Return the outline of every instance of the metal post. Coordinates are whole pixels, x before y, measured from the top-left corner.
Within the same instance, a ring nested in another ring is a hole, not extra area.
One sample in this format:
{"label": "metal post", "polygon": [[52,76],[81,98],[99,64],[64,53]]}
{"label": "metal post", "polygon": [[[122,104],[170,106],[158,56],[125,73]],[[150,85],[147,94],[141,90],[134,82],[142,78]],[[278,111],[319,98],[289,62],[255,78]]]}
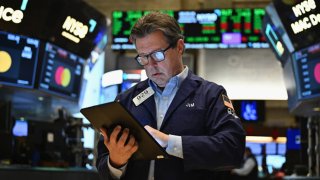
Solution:
{"label": "metal post", "polygon": [[315,123],[315,149],[314,153],[315,151],[316,163],[315,169],[316,173],[316,176],[319,177],[320,175],[320,161],[319,157],[320,159],[319,148],[319,137],[320,133],[319,130],[320,132],[319,123],[319,119],[318,116],[315,120],[314,125]]}
{"label": "metal post", "polygon": [[313,135],[312,130],[312,122],[313,120],[311,116],[309,117],[308,118],[308,122],[307,126],[308,132],[308,173],[309,171],[308,175],[311,176],[315,175],[314,174],[313,171],[313,148],[312,133]]}

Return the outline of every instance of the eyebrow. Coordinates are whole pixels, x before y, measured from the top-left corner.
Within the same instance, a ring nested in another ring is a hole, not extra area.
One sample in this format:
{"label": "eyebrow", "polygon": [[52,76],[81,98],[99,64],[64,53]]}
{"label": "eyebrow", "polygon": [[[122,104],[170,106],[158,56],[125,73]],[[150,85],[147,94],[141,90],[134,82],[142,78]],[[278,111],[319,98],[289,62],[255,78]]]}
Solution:
{"label": "eyebrow", "polygon": [[139,56],[144,56],[152,54],[151,53],[163,50],[161,47],[160,49],[154,50],[148,53],[140,53],[142,54],[138,53]]}

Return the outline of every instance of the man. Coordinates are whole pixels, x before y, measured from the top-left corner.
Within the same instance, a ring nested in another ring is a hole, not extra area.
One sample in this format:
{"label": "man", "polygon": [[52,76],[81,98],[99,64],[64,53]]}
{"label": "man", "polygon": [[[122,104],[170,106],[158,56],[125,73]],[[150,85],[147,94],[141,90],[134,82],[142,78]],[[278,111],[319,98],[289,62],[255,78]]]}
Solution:
{"label": "man", "polygon": [[246,147],[245,149],[244,158],[244,162],[241,168],[234,169],[230,172],[233,172],[231,173],[237,176],[236,179],[254,180],[258,179],[258,164],[256,159],[254,155],[249,147]]}
{"label": "man", "polygon": [[[104,179],[120,179],[145,180],[149,179],[162,180],[186,180],[190,179],[201,180],[217,178],[216,171],[229,169],[241,164],[245,143],[245,133],[239,119],[236,115],[223,87],[211,82],[206,81],[192,73],[182,62],[182,57],[184,50],[184,39],[179,26],[175,19],[165,14],[155,12],[147,15],[138,20],[132,29],[130,39],[135,44],[138,54],[135,59],[146,71],[148,79],[139,83],[127,91],[119,95],[116,99],[130,111],[160,144],[164,147],[171,157],[165,160],[143,161],[133,161],[129,159],[139,146],[133,136],[129,135],[129,129],[122,130],[121,126],[116,127],[108,138],[105,128],[100,130],[103,136],[98,144],[98,151],[97,166],[100,176]],[[144,99],[136,97],[147,88],[149,93],[145,94]],[[121,130],[123,135],[117,141],[117,135]]]}

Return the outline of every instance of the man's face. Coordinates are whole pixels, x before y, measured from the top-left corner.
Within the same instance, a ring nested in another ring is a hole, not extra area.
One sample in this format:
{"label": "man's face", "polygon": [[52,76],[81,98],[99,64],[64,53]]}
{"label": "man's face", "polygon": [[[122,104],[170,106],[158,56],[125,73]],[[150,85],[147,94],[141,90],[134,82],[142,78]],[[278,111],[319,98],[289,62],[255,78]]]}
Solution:
{"label": "man's face", "polygon": [[[145,70],[148,77],[160,87],[165,87],[170,78],[178,74],[183,70],[182,57],[183,48],[184,44],[183,45],[183,40],[178,40],[176,48],[169,48],[165,53],[165,60],[160,62],[156,62],[152,57],[149,57],[149,61],[147,65],[144,65]],[[139,55],[144,56],[142,55],[147,55],[155,51],[159,50],[163,50],[169,46],[169,45],[166,41],[165,37],[162,32],[158,31],[150,34],[142,38],[136,38],[136,49]]]}

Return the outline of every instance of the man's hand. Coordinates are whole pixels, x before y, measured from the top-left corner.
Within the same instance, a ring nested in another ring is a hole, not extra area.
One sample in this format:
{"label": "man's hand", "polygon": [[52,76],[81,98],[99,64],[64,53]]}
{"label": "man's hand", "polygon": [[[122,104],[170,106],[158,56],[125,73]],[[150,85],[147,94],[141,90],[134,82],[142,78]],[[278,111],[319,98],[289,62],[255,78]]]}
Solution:
{"label": "man's hand", "polygon": [[169,138],[169,135],[168,135],[164,133],[162,133],[162,132],[147,125],[143,127],[153,136],[153,138],[163,147],[167,147]]}
{"label": "man's hand", "polygon": [[[127,128],[124,129],[121,136],[120,136],[119,140],[117,140],[118,134],[119,134],[121,130],[121,126],[117,126],[113,131],[110,136],[110,137],[107,136],[107,132],[105,128],[100,128],[100,130],[104,138],[104,143],[107,148],[109,151],[109,158],[110,162],[113,167],[118,168],[126,164],[131,156],[132,156],[132,154],[136,152],[138,148],[138,145],[135,139],[132,135],[129,135],[129,129]],[[127,138],[129,138],[129,139],[126,145]]]}

